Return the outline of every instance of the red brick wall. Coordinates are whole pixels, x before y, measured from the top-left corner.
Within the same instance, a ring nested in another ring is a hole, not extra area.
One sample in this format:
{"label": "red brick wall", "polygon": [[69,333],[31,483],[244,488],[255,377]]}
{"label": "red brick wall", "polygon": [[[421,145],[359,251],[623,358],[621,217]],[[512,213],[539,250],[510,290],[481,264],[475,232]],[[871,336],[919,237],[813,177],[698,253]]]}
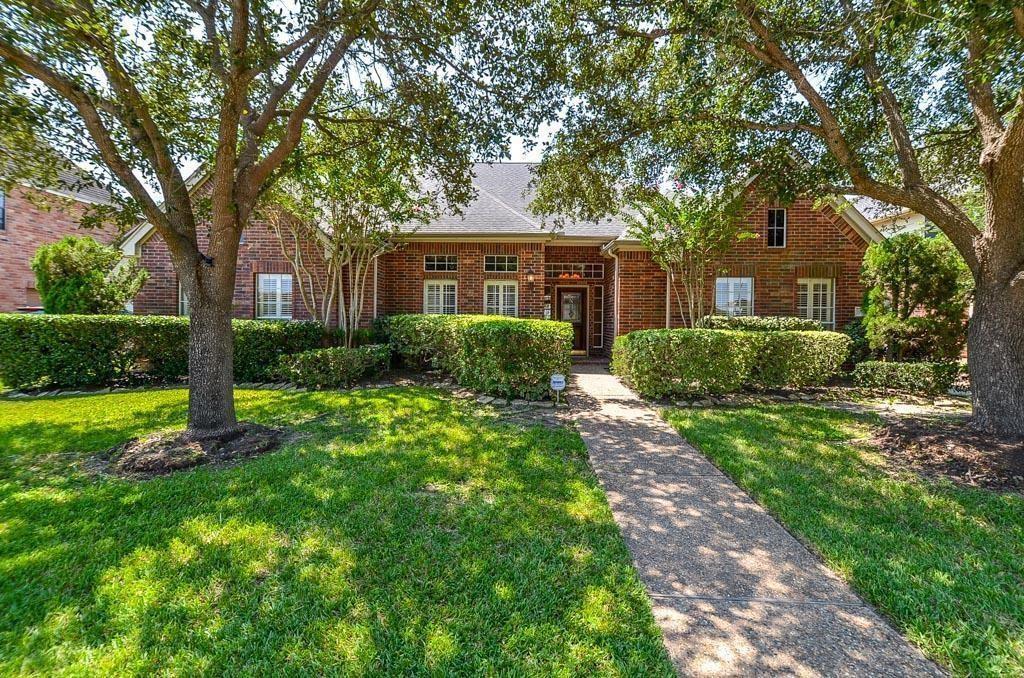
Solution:
{"label": "red brick wall", "polygon": [[80,203],[23,188],[16,188],[6,195],[5,207],[6,227],[0,234],[0,276],[4,282],[0,289],[0,312],[12,312],[25,305],[34,306],[40,303],[35,287],[35,277],[29,263],[39,247],[68,235],[87,235],[105,243],[110,243],[116,235],[114,228],[103,230],[78,228],[78,222],[86,206]]}
{"label": "red brick wall", "polygon": [[[281,245],[270,227],[264,222],[254,222],[245,232],[239,249],[235,288],[232,306],[232,316],[236,318],[255,318],[256,276],[261,273],[283,273],[293,275],[293,319],[308,319],[312,318],[302,301],[292,266],[282,251]],[[178,311],[178,277],[172,266],[168,250],[162,238],[156,232],[140,246],[139,261],[150,272],[150,278],[135,299],[134,310],[137,314],[177,315]],[[326,277],[322,257],[318,257],[310,243],[304,243],[305,259],[313,274],[323,281]],[[205,247],[209,239],[202,228],[199,235],[200,247]],[[332,306],[331,325],[336,323],[337,302]],[[371,305],[367,312],[372,314],[372,297],[368,291],[367,303]]]}
{"label": "red brick wall", "polygon": [[[859,281],[859,271],[867,243],[830,207],[815,209],[812,200],[800,199],[787,206],[787,242],[784,248],[767,248],[767,209],[778,205],[752,194],[748,199],[748,228],[760,237],[740,241],[709,273],[706,283],[705,312],[712,313],[714,308],[714,279],[718,276],[752,277],[754,281],[754,314],[767,316],[796,315],[796,287],[798,278],[834,278],[837,329],[841,329],[854,317],[855,309],[862,304],[863,289]],[[643,327],[665,327],[665,274],[653,263],[646,252],[620,252],[622,277],[620,334]],[[670,302],[672,327],[685,326],[685,315],[680,315],[674,293]]]}
{"label": "red brick wall", "polygon": [[[537,242],[433,242],[413,241],[382,257],[379,266],[379,289],[378,310],[380,315],[423,312],[423,284],[425,279],[457,280],[457,308],[459,313],[482,313],[484,309],[484,280],[516,279],[519,287],[519,317],[543,317],[544,265],[544,244]],[[494,254],[515,255],[519,257],[517,273],[484,273],[484,256]],[[428,254],[454,254],[458,256],[458,272],[424,272],[424,257]]]}
{"label": "red brick wall", "polygon": [[624,250],[617,253],[618,261],[619,308],[618,323],[618,334],[622,335],[638,329],[665,327],[666,275],[651,259],[650,254],[645,251]]}
{"label": "red brick wall", "polygon": [[[413,241],[382,257],[378,263],[376,305],[372,279],[367,284],[363,320],[367,326],[375,314],[422,313],[424,279],[455,279],[458,284],[458,312],[479,313],[484,311],[483,290],[485,279],[516,279],[519,283],[519,316],[543,317],[545,304],[554,304],[556,287],[565,282],[545,277],[544,262],[597,263],[605,265],[603,280],[573,280],[571,284],[588,287],[591,354],[610,352],[617,318],[619,335],[638,329],[665,327],[667,301],[673,327],[684,324],[674,298],[666,300],[666,276],[645,251],[619,250],[617,281],[615,259],[603,256],[598,246],[548,246],[537,242],[441,242]],[[768,203],[751,194],[749,225],[760,237],[738,243],[708,275],[706,312],[713,311],[714,279],[717,274],[754,277],[754,312],[759,315],[794,315],[796,311],[796,279],[803,277],[835,278],[837,328],[841,328],[854,317],[854,310],[861,304],[863,291],[857,279],[866,244],[831,208],[814,209],[811,200],[799,200],[788,206],[788,236],[786,248],[767,248],[766,232]],[[246,240],[240,249],[234,311],[235,317],[253,317],[255,275],[260,272],[292,272],[274,236],[266,224],[256,224],[246,231]],[[162,241],[155,236],[142,246],[141,260],[153,276],[136,300],[136,312],[174,314],[177,310],[177,281]],[[518,255],[518,273],[484,273],[484,256],[490,254]],[[459,272],[424,272],[424,256],[428,254],[456,254],[459,259]],[[308,317],[296,291],[294,307],[295,318]],[[596,323],[598,290],[603,302],[603,323]],[[619,309],[615,308],[616,281],[619,287]]]}

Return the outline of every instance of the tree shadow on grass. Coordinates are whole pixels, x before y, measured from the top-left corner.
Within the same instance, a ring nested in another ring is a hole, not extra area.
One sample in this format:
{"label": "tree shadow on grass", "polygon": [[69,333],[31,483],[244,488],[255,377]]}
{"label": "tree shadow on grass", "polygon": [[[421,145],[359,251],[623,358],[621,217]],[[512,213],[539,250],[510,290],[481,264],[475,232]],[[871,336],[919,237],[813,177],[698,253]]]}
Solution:
{"label": "tree shadow on grass", "polygon": [[668,673],[670,669],[644,595],[601,492],[587,467],[580,439],[570,432],[500,426],[481,417],[473,406],[424,389],[388,389],[347,393],[302,393],[240,399],[240,416],[268,425],[291,422],[299,436],[282,450],[228,469],[201,469],[140,483],[86,477],[79,473],[16,473],[2,481],[0,569],[6,582],[0,597],[0,668],[45,671],[63,668],[102,672],[249,672],[577,672]]}

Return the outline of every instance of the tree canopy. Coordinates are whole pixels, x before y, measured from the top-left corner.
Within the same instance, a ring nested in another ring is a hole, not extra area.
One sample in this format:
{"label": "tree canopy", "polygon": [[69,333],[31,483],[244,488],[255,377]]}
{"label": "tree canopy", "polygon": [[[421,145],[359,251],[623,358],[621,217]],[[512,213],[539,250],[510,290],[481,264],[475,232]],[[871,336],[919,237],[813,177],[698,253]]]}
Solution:
{"label": "tree canopy", "polygon": [[[948,237],[969,267],[975,283],[975,305],[969,328],[969,359],[976,424],[1007,435],[1024,437],[1024,5],[1006,0],[682,0],[666,3],[622,3],[605,0],[534,0],[545,8],[545,20],[535,32],[535,59],[548,65],[546,79],[524,83],[530,96],[560,109],[562,124],[543,160],[535,209],[594,218],[621,206],[623,185],[653,183],[668,172],[689,184],[719,185],[757,172],[761,188],[784,200],[796,194],[824,197],[863,195],[922,214]],[[984,194],[983,214],[963,199]]]}
{"label": "tree canopy", "polygon": [[[183,290],[190,300],[190,429],[198,435],[219,435],[237,430],[233,406],[230,313],[240,238],[265,192],[276,182],[309,126],[351,130],[345,143],[360,144],[383,138],[402,145],[448,204],[459,205],[470,198],[469,168],[474,156],[497,156],[529,116],[509,93],[509,77],[488,57],[498,43],[512,56],[523,42],[503,40],[511,21],[522,17],[523,5],[513,0],[479,3],[461,0],[9,0],[0,9],[0,140],[24,157],[41,144],[54,148],[122,190],[126,207],[135,207],[165,241]],[[200,165],[206,190],[194,192],[185,167]],[[12,163],[8,171],[29,173],[36,165]]]}

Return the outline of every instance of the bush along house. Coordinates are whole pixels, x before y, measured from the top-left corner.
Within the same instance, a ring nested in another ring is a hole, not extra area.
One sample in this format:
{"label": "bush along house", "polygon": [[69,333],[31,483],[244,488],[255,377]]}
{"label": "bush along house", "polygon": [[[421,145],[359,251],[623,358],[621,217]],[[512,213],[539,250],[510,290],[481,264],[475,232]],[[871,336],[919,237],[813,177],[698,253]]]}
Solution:
{"label": "bush along house", "polygon": [[6,187],[0,184],[0,275],[5,283],[0,288],[0,312],[37,312],[42,310],[40,297],[36,289],[36,280],[30,264],[38,248],[70,235],[88,236],[108,245],[117,238],[117,229],[113,227],[85,229],[78,226],[83,214],[90,206],[109,204],[111,196],[106,190],[90,183],[85,175],[69,163],[59,169],[53,186],[35,187],[19,183]]}
{"label": "bush along house", "polygon": [[[428,224],[411,227],[401,247],[380,257],[374,264],[362,320],[368,326],[375,317],[403,313],[492,314],[561,320],[573,324],[575,353],[597,357],[609,355],[614,337],[639,329],[685,326],[666,274],[617,218],[594,223],[569,222],[554,232],[528,211],[531,165],[522,163],[477,164],[474,169],[477,197],[459,216],[445,215]],[[739,242],[715,267],[714,280],[708,280],[708,305],[715,313],[735,315],[800,316],[819,320],[828,328],[840,329],[858,314],[863,294],[858,275],[867,244],[882,239],[878,231],[851,205],[834,208],[801,198],[783,206],[756,193],[756,181],[747,191],[746,227],[760,236]],[[240,250],[233,312],[238,318],[301,319],[310,317],[295,289],[294,272],[271,228],[258,222],[246,230]],[[129,234],[123,247],[126,256],[136,256],[152,275],[134,302],[135,314],[187,314],[187,300],[183,298],[164,244],[146,224]]]}

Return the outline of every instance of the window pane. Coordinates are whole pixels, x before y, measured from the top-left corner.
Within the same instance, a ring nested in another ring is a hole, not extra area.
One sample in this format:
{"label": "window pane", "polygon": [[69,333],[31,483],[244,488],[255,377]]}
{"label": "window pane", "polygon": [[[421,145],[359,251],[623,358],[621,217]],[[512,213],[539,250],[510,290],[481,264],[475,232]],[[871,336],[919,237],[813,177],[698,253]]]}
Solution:
{"label": "window pane", "polygon": [[716,313],[729,316],[746,315],[752,315],[753,311],[752,291],[753,285],[753,278],[716,278],[715,307]]}
{"label": "window pane", "polygon": [[288,274],[260,274],[257,278],[257,297],[256,301],[257,317],[271,319],[292,319],[292,277]]}
{"label": "window pane", "polygon": [[485,255],[484,268],[485,272],[518,272],[518,257],[515,255]]}
{"label": "window pane", "polygon": [[505,284],[503,292],[503,302],[502,315],[517,316],[517,285],[513,284]]}
{"label": "window pane", "polygon": [[424,260],[424,270],[429,271],[452,272],[457,271],[458,267],[458,259],[457,255],[425,255]]}
{"label": "window pane", "polygon": [[801,317],[819,321],[826,327],[834,327],[834,281],[830,279],[800,279],[797,286],[797,314]]}
{"label": "window pane", "polygon": [[787,214],[785,209],[779,208],[768,209],[767,239],[767,247],[785,247],[786,243]]}
{"label": "window pane", "polygon": [[456,314],[456,287],[455,283],[446,283],[444,286],[444,304],[442,312],[446,314]]}

